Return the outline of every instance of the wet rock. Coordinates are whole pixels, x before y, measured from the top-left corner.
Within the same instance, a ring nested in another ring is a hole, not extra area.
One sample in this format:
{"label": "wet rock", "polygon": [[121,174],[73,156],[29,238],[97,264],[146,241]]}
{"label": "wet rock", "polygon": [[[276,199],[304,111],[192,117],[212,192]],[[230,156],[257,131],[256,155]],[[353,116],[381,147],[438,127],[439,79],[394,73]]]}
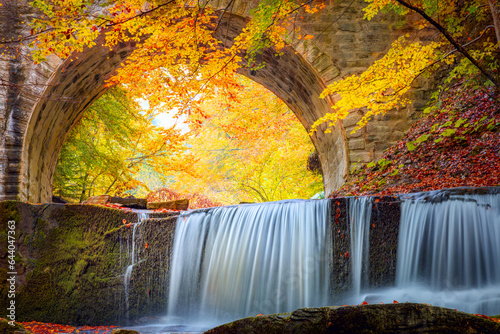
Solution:
{"label": "wet rock", "polygon": [[99,196],[93,196],[84,201],[83,204],[95,204],[99,205],[112,204],[124,207],[139,209],[146,209],[147,205],[147,199],[136,198],[133,196],[124,197],[120,197],[105,195],[101,195]]}
{"label": "wet rock", "polygon": [[129,196],[124,198],[120,197],[111,197],[110,200],[111,203],[115,203],[121,206],[126,207],[137,209],[146,209],[147,207],[147,200],[143,198],[136,198],[133,196]]}
{"label": "wet rock", "polygon": [[111,334],[140,334],[139,332],[134,330],[120,329],[113,329],[111,332]]}
{"label": "wet rock", "polygon": [[83,204],[87,204],[104,205],[110,203],[111,196],[107,195],[102,195],[98,196],[94,196],[90,197],[83,202]]}
{"label": "wet rock", "polygon": [[68,204],[67,203],[69,202],[65,200],[61,197],[53,195],[52,198],[52,203]]}

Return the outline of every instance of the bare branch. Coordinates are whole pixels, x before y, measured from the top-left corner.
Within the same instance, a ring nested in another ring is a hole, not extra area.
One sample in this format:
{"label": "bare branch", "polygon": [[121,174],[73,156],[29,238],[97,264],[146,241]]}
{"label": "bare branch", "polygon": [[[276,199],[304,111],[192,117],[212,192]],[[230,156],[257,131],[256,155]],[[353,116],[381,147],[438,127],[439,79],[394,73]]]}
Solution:
{"label": "bare branch", "polygon": [[463,55],[475,66],[497,87],[500,87],[500,82],[490,73],[482,66],[478,62],[475,58],[473,58],[465,48],[456,41],[446,29],[440,24],[431,17],[425,13],[425,11],[413,5],[406,1],[402,0],[395,0],[399,3],[405,7],[414,11],[421,15],[425,20],[432,24],[435,28],[439,30],[448,41]]}

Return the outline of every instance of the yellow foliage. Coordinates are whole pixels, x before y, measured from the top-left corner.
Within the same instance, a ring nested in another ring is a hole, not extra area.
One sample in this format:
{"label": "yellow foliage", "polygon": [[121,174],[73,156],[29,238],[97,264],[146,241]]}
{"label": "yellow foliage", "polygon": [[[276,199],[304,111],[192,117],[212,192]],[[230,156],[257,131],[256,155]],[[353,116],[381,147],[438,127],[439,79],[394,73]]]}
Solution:
{"label": "yellow foliage", "polygon": [[338,94],[340,98],[333,107],[335,112],[327,114],[319,119],[312,125],[311,132],[315,131],[320,124],[327,122],[329,127],[334,126],[337,120],[346,118],[350,111],[366,107],[366,113],[358,123],[355,131],[364,126],[372,117],[408,103],[405,93],[411,88],[412,81],[416,78],[439,58],[439,53],[435,51],[443,44],[434,42],[424,45],[418,42],[408,43],[404,35],[394,42],[388,53],[381,59],[376,62],[360,75],[353,75],[329,85],[319,97],[324,98],[330,94]]}
{"label": "yellow foliage", "polygon": [[[103,2],[84,0],[34,0],[30,3],[43,14],[31,21],[33,56],[35,62],[44,61],[48,55],[53,54],[65,59],[75,51],[82,51],[84,47],[94,47],[99,33],[105,36],[104,46],[112,47],[123,42],[135,42],[139,45],[107,85],[123,84],[137,97],[144,96],[155,107],[162,105],[166,108],[177,108],[180,113],[193,113],[201,110],[198,106],[199,93],[214,94],[217,87],[235,86],[234,73],[242,63],[242,56],[247,54],[247,63],[254,68],[265,65],[255,61],[255,56],[265,48],[273,47],[278,55],[285,44],[285,39],[295,17],[292,13],[306,4],[292,0],[268,0],[259,2],[252,10],[252,18],[242,32],[226,50],[214,36],[214,32],[219,28],[219,18],[214,12],[214,6],[220,6],[218,2],[210,1],[202,3],[194,1],[166,0],[112,0]],[[316,5],[307,9],[312,13],[320,9],[325,5]]]}
{"label": "yellow foliage", "polygon": [[307,158],[314,148],[304,128],[284,103],[264,88],[241,77],[238,81],[246,87],[237,93],[236,101],[227,97],[223,90],[214,96],[206,97],[201,107],[207,116],[202,125],[194,130],[188,142],[190,148],[186,155],[190,163],[181,163],[184,169],[175,174],[176,184],[171,186],[180,191],[196,192],[206,195],[213,200],[227,204],[232,204],[244,201],[258,202],[294,198],[309,198],[322,189],[321,176],[306,170]]}

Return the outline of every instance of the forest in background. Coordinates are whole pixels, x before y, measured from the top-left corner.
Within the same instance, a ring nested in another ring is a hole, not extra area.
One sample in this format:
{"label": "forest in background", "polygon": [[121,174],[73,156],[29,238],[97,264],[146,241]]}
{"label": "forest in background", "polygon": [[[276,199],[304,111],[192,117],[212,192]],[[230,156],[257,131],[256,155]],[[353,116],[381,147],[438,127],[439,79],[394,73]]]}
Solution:
{"label": "forest in background", "polygon": [[[183,126],[192,125],[184,131],[174,123],[162,126],[154,124],[154,117],[146,115],[138,103],[128,98],[124,89],[117,88],[111,89],[91,106],[81,121],[71,132],[62,149],[54,178],[54,194],[68,200],[79,202],[91,196],[106,194],[158,197],[157,200],[174,199],[184,196],[206,197],[210,204],[233,204],[241,202],[261,202],[295,198],[309,198],[323,190],[321,173],[308,169],[308,159],[314,152],[314,148],[305,129],[288,107],[268,90],[246,78],[240,77],[237,82],[240,86],[237,95],[229,99],[223,90],[212,96],[202,97],[203,101],[200,105],[205,116],[194,114],[187,118]],[[164,110],[159,106],[158,115]]]}

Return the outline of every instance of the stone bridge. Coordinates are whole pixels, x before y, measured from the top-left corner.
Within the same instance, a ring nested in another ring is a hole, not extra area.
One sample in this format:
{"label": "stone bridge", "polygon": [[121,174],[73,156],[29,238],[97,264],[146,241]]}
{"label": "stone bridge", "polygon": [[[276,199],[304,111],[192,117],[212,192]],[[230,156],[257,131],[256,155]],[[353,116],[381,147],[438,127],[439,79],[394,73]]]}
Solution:
{"label": "stone bridge", "polygon": [[[53,57],[38,66],[26,61],[29,51],[27,47],[20,46],[14,59],[0,58],[0,171],[0,200],[14,199],[36,203],[51,201],[53,176],[61,147],[68,133],[79,120],[88,106],[105,92],[105,82],[134,49],[134,44],[121,44],[113,49],[97,46],[74,54],[66,60]],[[315,36],[311,41],[296,40],[285,49],[283,56],[275,57],[272,50],[263,53],[262,60],[266,61],[266,67],[251,73],[241,69],[243,74],[272,91],[288,105],[308,130],[314,121],[329,111],[334,103],[333,98],[319,99],[320,92],[331,82],[363,71],[386,52],[397,36],[404,32],[411,32],[411,25],[394,28],[395,17],[380,16],[370,21],[363,20],[364,0],[331,0],[322,11],[299,22],[303,33]],[[363,110],[355,110],[330,133],[317,132],[311,138],[318,152],[323,172],[325,189],[327,195],[343,184],[351,169],[379,157],[385,149],[400,139],[425,101],[428,85],[420,82],[412,91],[413,104],[374,119],[364,128],[351,135],[355,124],[363,114]],[[0,38],[10,39],[29,34],[29,29],[25,23],[34,15],[26,0],[0,0]],[[244,26],[256,2],[252,0],[236,0],[231,14],[225,13],[223,19],[224,28],[219,30],[219,38],[228,45]],[[220,0],[217,7],[225,8],[228,0]]]}

